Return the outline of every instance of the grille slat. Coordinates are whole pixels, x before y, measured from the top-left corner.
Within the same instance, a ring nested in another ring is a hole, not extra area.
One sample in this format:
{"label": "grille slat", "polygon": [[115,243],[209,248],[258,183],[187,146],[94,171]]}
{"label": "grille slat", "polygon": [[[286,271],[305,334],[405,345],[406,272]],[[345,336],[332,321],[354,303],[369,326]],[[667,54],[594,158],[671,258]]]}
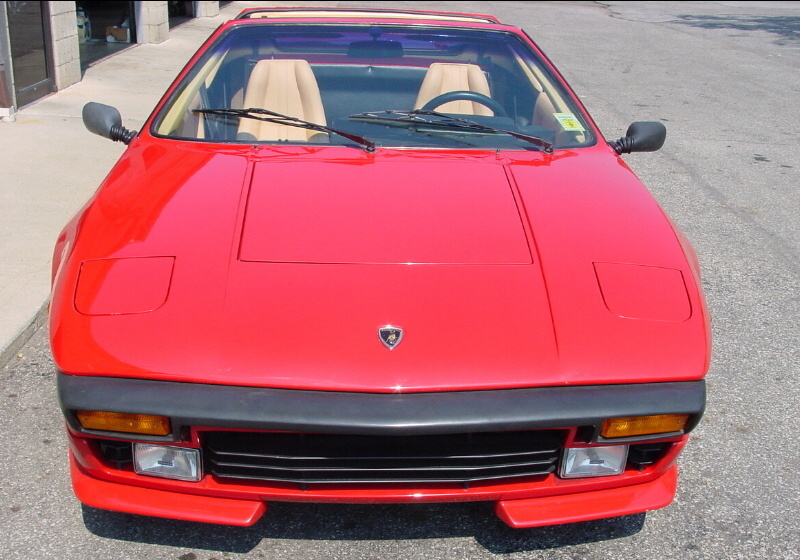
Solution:
{"label": "grille slat", "polygon": [[[221,458],[228,456],[233,457],[247,457],[256,460],[285,461],[289,462],[304,461],[330,461],[331,457],[317,456],[291,456],[263,453],[241,453],[212,450],[215,455]],[[559,448],[547,449],[549,450],[513,453],[474,455],[447,456],[446,458],[454,460],[462,460],[499,459],[507,457],[543,455],[557,451]],[[399,458],[396,456],[346,456],[336,457],[337,460],[377,461],[386,460],[393,460]],[[417,460],[426,461],[431,458],[428,456],[410,456],[401,458],[405,460]]]}
{"label": "grille slat", "polygon": [[[333,470],[341,468],[349,468],[353,470],[374,470],[377,468],[389,468],[393,470],[409,470],[446,469],[450,468],[472,470],[484,468],[511,467],[510,466],[541,464],[546,465],[551,463],[549,459],[535,461],[519,461],[508,463],[485,465],[472,465],[468,464],[456,465],[441,465],[443,464],[432,465],[421,463],[417,465],[404,466],[400,466],[395,463],[383,465],[373,465],[365,467],[357,466],[359,461],[348,462],[330,461],[326,462],[327,464],[316,466],[310,465],[283,467],[276,465],[271,465],[267,468],[272,468],[285,470],[310,471],[318,471]],[[218,459],[213,459],[216,465],[221,466],[258,466],[252,463],[242,462],[222,461]]]}
{"label": "grille slat", "polygon": [[[376,467],[366,468],[345,464],[332,463],[326,466],[308,466],[288,468],[283,468],[275,466],[253,465],[251,464],[213,461],[218,469],[231,468],[246,468],[270,470],[278,472],[332,472],[342,470],[371,472],[376,470]],[[415,472],[420,471],[438,471],[445,470],[476,471],[540,465],[546,467],[550,465],[552,461],[546,460],[544,461],[500,464],[487,466],[446,466],[438,465],[428,466],[422,465],[410,467],[383,466],[379,469],[383,471],[389,470],[398,472],[405,471]]]}
{"label": "grille slat", "polygon": [[410,436],[362,436],[322,434],[234,432],[205,432],[203,437],[206,470],[221,478],[238,478],[306,484],[313,483],[469,482],[544,475],[554,472],[564,434],[556,430]]}

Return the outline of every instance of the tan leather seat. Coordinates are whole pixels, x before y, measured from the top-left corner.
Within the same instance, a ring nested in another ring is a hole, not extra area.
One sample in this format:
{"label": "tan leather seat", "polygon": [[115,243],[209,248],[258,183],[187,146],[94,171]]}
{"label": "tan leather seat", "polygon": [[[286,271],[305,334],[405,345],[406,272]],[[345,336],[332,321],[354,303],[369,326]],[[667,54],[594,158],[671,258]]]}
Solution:
{"label": "tan leather seat", "polygon": [[[326,126],[326,119],[318,85],[310,66],[306,60],[275,59],[259,61],[253,69],[246,87],[242,108],[262,108]],[[320,133],[316,131],[246,118],[241,118],[239,124],[237,138],[242,139],[251,139],[263,141],[285,140],[292,141],[307,141],[315,135],[319,137]]]}
{"label": "tan leather seat", "polygon": [[[479,66],[473,64],[457,63],[432,63],[429,68],[422,83],[414,108],[419,109],[436,96],[453,91],[472,91],[491,97],[487,78]],[[473,115],[494,115],[493,111],[482,104],[466,100],[459,100],[446,103],[434,109],[440,112]]]}

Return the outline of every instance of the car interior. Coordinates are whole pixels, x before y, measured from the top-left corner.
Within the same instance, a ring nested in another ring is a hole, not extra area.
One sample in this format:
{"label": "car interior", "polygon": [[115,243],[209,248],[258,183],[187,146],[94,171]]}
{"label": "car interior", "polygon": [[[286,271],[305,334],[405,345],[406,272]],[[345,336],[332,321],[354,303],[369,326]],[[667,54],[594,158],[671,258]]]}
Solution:
{"label": "car interior", "polygon": [[[256,40],[240,41],[211,50],[184,80],[161,113],[154,130],[157,135],[185,139],[232,142],[349,143],[322,130],[307,129],[259,115],[225,115],[197,112],[209,108],[237,110],[263,109],[300,120],[370,136],[387,145],[436,144],[436,139],[397,128],[354,121],[350,116],[370,112],[428,110],[476,120],[484,124],[530,134],[562,146],[585,145],[590,139],[586,125],[567,130],[556,115],[564,114],[579,118],[544,70],[507,47],[455,41],[448,36],[442,45],[428,46],[435,38],[403,35],[405,43],[423,43],[416,51],[397,40],[353,40],[337,42],[338,34],[316,32],[305,36],[267,40],[264,33]],[[327,34],[334,36],[327,44]]]}

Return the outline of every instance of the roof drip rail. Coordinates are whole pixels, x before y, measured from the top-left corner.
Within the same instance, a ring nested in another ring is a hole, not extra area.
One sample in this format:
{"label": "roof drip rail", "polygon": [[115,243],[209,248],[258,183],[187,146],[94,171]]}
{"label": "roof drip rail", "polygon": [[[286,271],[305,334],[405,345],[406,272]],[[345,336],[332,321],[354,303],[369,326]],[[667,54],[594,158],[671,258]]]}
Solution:
{"label": "roof drip rail", "polygon": [[378,8],[250,8],[242,11],[235,19],[240,20],[244,19],[279,18],[324,18],[336,19],[344,17],[357,18],[415,19],[459,21],[470,22],[480,22],[498,24],[502,23],[495,17],[490,15],[437,11],[407,10],[382,9]]}

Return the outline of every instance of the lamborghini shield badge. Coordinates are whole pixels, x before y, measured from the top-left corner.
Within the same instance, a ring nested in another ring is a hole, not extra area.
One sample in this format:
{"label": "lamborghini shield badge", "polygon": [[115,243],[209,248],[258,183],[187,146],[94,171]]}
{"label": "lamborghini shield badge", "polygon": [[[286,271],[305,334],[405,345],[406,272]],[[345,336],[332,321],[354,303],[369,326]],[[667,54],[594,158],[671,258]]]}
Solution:
{"label": "lamborghini shield badge", "polygon": [[403,331],[401,328],[388,325],[378,328],[378,333],[380,341],[390,350],[394,349],[401,341],[403,337]]}

